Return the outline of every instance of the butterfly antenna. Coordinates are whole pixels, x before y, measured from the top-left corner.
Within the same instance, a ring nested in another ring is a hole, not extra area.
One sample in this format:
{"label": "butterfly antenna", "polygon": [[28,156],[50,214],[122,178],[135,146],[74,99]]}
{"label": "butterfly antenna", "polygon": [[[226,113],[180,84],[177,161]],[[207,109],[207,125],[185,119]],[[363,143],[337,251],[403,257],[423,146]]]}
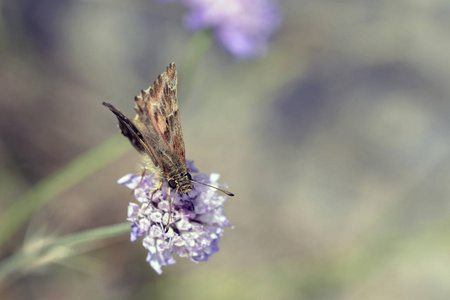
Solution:
{"label": "butterfly antenna", "polygon": [[208,184],[193,180],[194,179],[190,179],[191,182],[194,182],[202,185],[207,186],[211,188],[213,188],[220,191],[225,194],[232,197],[233,195],[234,197],[234,194],[230,192],[225,190]]}
{"label": "butterfly antenna", "polygon": [[189,209],[190,211],[194,211],[195,209],[194,205],[192,200],[188,194],[187,192],[186,194],[190,202],[191,207]]}

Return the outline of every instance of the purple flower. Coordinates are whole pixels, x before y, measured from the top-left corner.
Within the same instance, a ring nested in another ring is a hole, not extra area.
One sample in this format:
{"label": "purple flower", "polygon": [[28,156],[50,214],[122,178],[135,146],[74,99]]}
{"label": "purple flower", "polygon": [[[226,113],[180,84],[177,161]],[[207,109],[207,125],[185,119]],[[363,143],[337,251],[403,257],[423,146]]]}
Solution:
{"label": "purple flower", "polygon": [[[230,53],[234,56],[241,59],[246,59],[265,55],[269,38],[277,31],[281,24],[282,18],[281,8],[268,0],[178,0],[190,8],[190,10],[185,17],[185,24],[190,30],[195,31],[207,29],[212,29],[218,42]],[[172,1],[164,0],[167,2],[174,2]]]}
{"label": "purple flower", "polygon": [[[190,212],[190,204],[188,196],[177,194],[173,202],[171,224],[166,232],[166,227],[169,217],[168,213],[169,207],[167,190],[169,186],[164,182],[161,189],[152,194],[158,184],[158,180],[151,176],[146,175],[142,180],[141,185],[134,190],[136,199],[139,203],[130,203],[128,207],[128,216],[127,220],[131,222],[131,242],[135,241],[143,235],[142,244],[148,252],[147,261],[158,274],[162,273],[161,267],[174,264],[173,253],[181,257],[189,257],[193,262],[205,261],[213,254],[218,251],[218,242],[224,231],[224,227],[232,227],[223,213],[223,204],[226,197],[217,193],[215,189],[194,183],[194,190],[188,193],[193,202],[195,210]],[[188,167],[194,180],[208,184],[217,186],[218,174],[192,174],[198,172],[192,162],[187,161]],[[141,177],[129,173],[117,181],[132,190],[141,182]],[[171,198],[175,197],[172,189]]]}

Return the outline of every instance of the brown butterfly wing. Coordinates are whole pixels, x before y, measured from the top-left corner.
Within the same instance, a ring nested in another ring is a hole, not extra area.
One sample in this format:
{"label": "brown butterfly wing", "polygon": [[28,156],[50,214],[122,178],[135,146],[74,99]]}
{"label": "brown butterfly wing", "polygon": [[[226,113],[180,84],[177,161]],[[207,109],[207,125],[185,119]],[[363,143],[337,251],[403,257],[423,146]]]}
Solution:
{"label": "brown butterfly wing", "polygon": [[137,115],[134,121],[138,128],[141,132],[145,140],[149,140],[152,144],[157,153],[156,154],[160,159],[160,166],[165,176],[172,174],[176,170],[185,169],[186,164],[185,159],[185,148],[180,121],[178,100],[177,97],[177,71],[174,63],[171,63],[148,90],[142,91],[140,95],[135,98]]}
{"label": "brown butterfly wing", "polygon": [[139,153],[146,153],[150,157],[153,162],[155,166],[159,166],[160,162],[157,156],[156,157],[156,152],[148,142],[142,134],[140,130],[136,127],[134,123],[130,120],[121,112],[109,103],[103,102],[102,104],[110,109],[116,116],[118,120],[119,124],[119,128],[121,129],[121,133],[128,138],[130,142]]}

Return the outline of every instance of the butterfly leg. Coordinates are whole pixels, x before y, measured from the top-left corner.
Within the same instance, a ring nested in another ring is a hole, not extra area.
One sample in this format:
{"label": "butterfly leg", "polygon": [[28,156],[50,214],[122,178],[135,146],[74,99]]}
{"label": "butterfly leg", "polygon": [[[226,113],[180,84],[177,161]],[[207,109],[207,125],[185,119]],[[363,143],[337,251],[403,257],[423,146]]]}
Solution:
{"label": "butterfly leg", "polygon": [[189,200],[190,206],[188,209],[191,211],[194,211],[195,209],[192,199],[190,198],[188,193],[186,193],[187,196]]}
{"label": "butterfly leg", "polygon": [[166,234],[168,232],[170,224],[171,224],[172,208],[171,193],[171,189],[172,188],[168,187],[168,200],[169,204],[168,219],[167,224],[165,230]]}
{"label": "butterfly leg", "polygon": [[[152,201],[154,195],[157,191],[161,189],[163,183],[161,180],[158,184],[158,186],[151,192],[150,197],[150,201]],[[143,181],[146,171],[146,170],[144,167],[142,170],[141,178],[138,184],[134,189],[132,192],[138,188],[139,188]]]}
{"label": "butterfly leg", "polygon": [[[161,189],[163,183],[164,182],[160,181],[157,187],[151,192],[149,201],[148,201],[146,206],[145,206],[144,210],[146,210],[151,203],[152,203],[153,197],[156,192]],[[140,182],[136,188],[134,189],[137,189],[140,185],[142,181],[143,176],[143,174]],[[144,172],[145,174],[145,171]]]}
{"label": "butterfly leg", "polygon": [[153,196],[157,191],[161,189],[163,183],[164,182],[160,181],[157,187],[151,192],[150,201],[152,201]]}
{"label": "butterfly leg", "polygon": [[168,220],[165,231],[167,234],[170,225],[171,225],[172,214],[172,210],[173,202],[174,201],[176,196],[178,192],[178,186],[177,189],[175,191],[173,199],[171,199],[171,189],[172,188],[168,187],[168,196],[169,206],[169,210],[168,214],[169,214]]}
{"label": "butterfly leg", "polygon": [[142,171],[141,178],[139,182],[136,187],[132,190],[132,194],[137,188],[139,188],[143,181],[146,171],[144,168]]}

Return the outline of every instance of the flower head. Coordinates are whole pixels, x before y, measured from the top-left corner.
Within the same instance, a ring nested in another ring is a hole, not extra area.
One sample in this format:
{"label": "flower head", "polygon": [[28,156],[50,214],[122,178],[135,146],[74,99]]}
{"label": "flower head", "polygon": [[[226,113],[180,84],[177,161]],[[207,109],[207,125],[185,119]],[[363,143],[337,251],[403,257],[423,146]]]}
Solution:
{"label": "flower head", "polygon": [[179,0],[191,9],[185,17],[185,24],[190,30],[195,31],[207,29],[212,29],[217,40],[226,50],[234,56],[241,59],[246,59],[258,56],[262,56],[266,53],[268,40],[280,27],[282,19],[282,14],[280,8],[269,0]]}
{"label": "flower head", "polygon": [[[218,242],[224,231],[224,227],[232,227],[223,213],[223,204],[225,200],[225,196],[217,194],[215,189],[194,183],[194,190],[184,195],[177,194],[174,199],[173,190],[171,196],[173,200],[172,215],[168,230],[165,229],[169,219],[168,185],[165,181],[160,189],[156,191],[159,181],[152,176],[136,176],[131,173],[119,179],[118,183],[134,190],[135,196],[138,203],[130,203],[128,207],[128,216],[127,220],[131,222],[131,242],[135,241],[142,236],[142,244],[148,252],[147,261],[158,274],[162,273],[161,267],[174,264],[173,253],[181,257],[189,257],[193,262],[205,261],[213,254],[218,251]],[[188,167],[194,180],[211,185],[217,185],[219,174],[196,174],[197,170],[191,161],[187,161]],[[194,211],[190,210],[190,198],[194,205]],[[136,188],[140,181],[140,186]]]}

